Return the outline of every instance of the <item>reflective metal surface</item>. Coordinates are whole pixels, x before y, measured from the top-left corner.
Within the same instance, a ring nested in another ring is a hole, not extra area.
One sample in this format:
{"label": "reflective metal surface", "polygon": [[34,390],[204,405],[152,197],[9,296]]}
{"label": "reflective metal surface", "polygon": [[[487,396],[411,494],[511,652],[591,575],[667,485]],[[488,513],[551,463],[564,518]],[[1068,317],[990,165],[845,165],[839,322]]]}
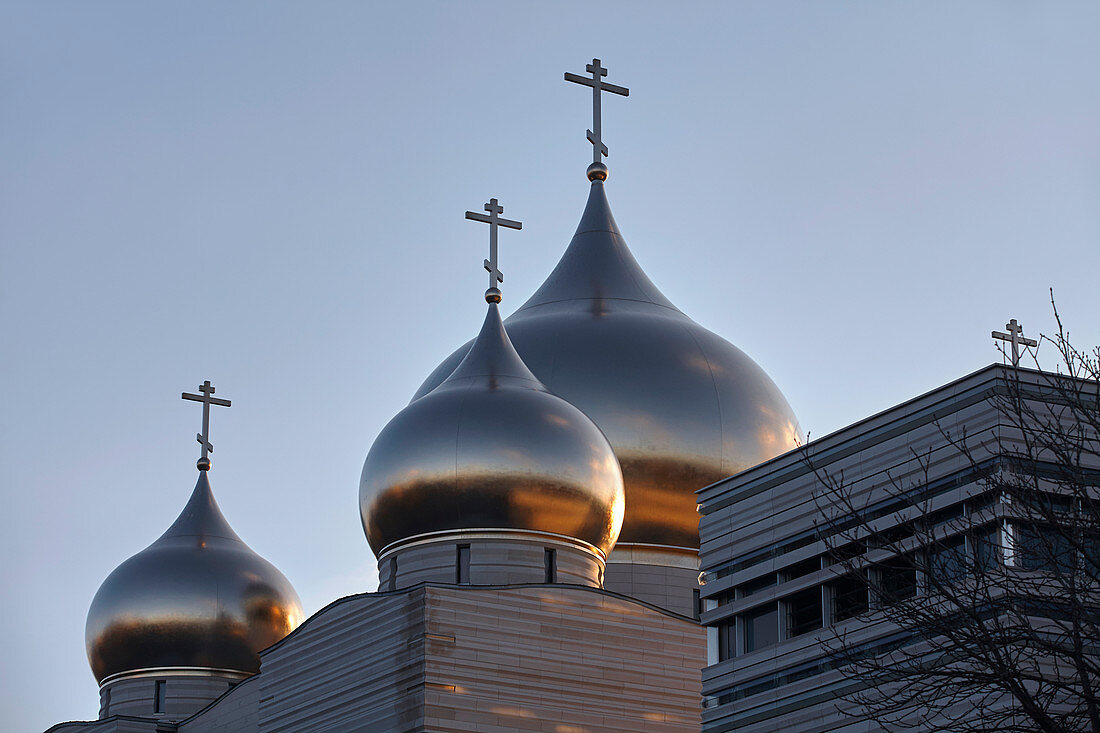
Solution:
{"label": "reflective metal surface", "polygon": [[[697,324],[673,306],[641,270],[617,228],[606,199],[603,181],[594,180],[583,218],[563,258],[538,291],[506,322],[509,335],[527,367],[551,390],[592,418],[611,442],[622,468],[626,490],[626,514],[619,542],[698,548],[695,490],[795,447],[799,430],[795,416],[778,388],[761,368],[738,348]],[[414,398],[413,405],[451,373],[471,348],[466,344],[445,360],[426,380]]]}
{"label": "reflective metal surface", "polygon": [[607,553],[618,536],[623,516],[624,497],[621,471],[609,443],[597,427],[574,406],[547,391],[520,360],[503,328],[496,303],[490,303],[482,329],[465,359],[434,390],[413,402],[390,421],[375,441],[365,461],[360,486],[360,512],[365,533],[376,555],[393,543],[429,533],[451,530],[497,528],[546,532],[580,539]]}
{"label": "reflective metal surface", "polygon": [[284,637],[304,619],[299,598],[289,582],[275,567],[252,551],[234,532],[221,513],[211,491],[206,472],[202,471],[187,505],[172,526],[149,547],[125,561],[105,579],[90,607],[86,628],[86,648],[93,672],[98,681],[119,673],[155,667],[196,667],[226,669],[250,673],[260,670],[258,652]]}

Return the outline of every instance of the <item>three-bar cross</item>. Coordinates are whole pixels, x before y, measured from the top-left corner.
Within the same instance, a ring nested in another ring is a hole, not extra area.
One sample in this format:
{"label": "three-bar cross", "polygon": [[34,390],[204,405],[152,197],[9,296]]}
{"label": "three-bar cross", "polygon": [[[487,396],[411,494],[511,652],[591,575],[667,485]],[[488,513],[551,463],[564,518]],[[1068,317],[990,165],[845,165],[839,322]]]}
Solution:
{"label": "three-bar cross", "polygon": [[208,452],[213,452],[213,446],[209,439],[209,418],[211,405],[230,407],[232,401],[212,397],[216,390],[208,379],[198,388],[202,395],[182,393],[182,399],[200,402],[203,404],[202,432],[197,434],[197,440],[202,446],[200,459],[197,464],[199,469],[203,471],[210,469],[211,463],[208,457]]}
{"label": "three-bar cross", "polygon": [[993,331],[990,336],[995,339],[1011,342],[1011,355],[1013,368],[1019,366],[1020,353],[1019,348],[1021,345],[1025,347],[1037,347],[1037,341],[1022,337],[1023,329],[1016,319],[1012,319],[1005,326],[1008,333]]}
{"label": "three-bar cross", "polygon": [[[483,206],[488,215],[466,210],[465,219],[488,223],[490,228],[490,257],[484,261],[484,268],[489,272],[489,288],[486,293],[486,299],[490,302],[499,302],[500,294],[496,285],[503,282],[503,275],[498,266],[498,227],[502,226],[520,231],[523,223],[498,217],[505,211],[496,198],[492,198]],[[495,300],[490,297],[495,295]]]}
{"label": "three-bar cross", "polygon": [[587,130],[587,139],[593,144],[593,164],[602,164],[602,157],[608,155],[608,149],[602,140],[601,105],[601,92],[605,91],[624,96],[629,96],[629,89],[604,82],[601,77],[607,76],[608,70],[602,67],[599,59],[594,58],[591,64],[586,65],[586,71],[592,75],[591,79],[567,72],[563,75],[566,81],[572,82],[591,87],[593,91],[593,130]]}

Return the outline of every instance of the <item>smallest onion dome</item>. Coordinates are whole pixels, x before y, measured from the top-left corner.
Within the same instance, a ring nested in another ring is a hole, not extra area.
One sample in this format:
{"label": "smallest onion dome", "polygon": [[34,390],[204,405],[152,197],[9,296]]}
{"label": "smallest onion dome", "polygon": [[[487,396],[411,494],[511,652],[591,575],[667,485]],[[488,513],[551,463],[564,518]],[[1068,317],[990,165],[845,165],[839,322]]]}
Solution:
{"label": "smallest onion dome", "polygon": [[214,500],[206,470],[201,470],[195,489],[179,517],[160,538],[116,568],[101,585],[92,602],[85,627],[88,659],[98,682],[137,671],[202,669],[211,672],[245,676],[260,671],[259,652],[283,638],[304,619],[301,603],[292,585],[276,567],[250,549],[231,528]]}
{"label": "smallest onion dome", "polygon": [[625,501],[621,469],[612,448],[600,429],[579,409],[549,391],[526,367],[511,343],[497,308],[502,296],[495,283],[504,279],[497,267],[496,226],[519,229],[521,224],[496,217],[503,209],[494,198],[484,206],[489,215],[467,212],[466,218],[490,224],[490,259],[483,264],[489,272],[488,311],[480,332],[465,358],[435,389],[409,404],[384,427],[366,457],[360,484],[360,516],[368,542],[377,557],[409,542],[459,532],[539,532],[579,541],[605,556],[616,542],[622,523]]}

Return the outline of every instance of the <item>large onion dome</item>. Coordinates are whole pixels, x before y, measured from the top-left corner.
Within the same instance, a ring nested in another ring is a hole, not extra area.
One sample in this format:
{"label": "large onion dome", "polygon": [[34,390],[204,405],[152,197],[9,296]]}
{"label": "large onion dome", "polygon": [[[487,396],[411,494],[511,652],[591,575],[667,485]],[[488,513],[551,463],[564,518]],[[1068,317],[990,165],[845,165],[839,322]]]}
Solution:
{"label": "large onion dome", "polygon": [[622,522],[624,501],[622,473],[610,445],[596,425],[577,408],[547,390],[528,369],[517,354],[503,326],[496,303],[491,301],[480,333],[457,367],[431,391],[404,408],[383,428],[366,457],[360,485],[360,512],[364,531],[376,556],[404,543],[458,531],[534,531],[579,540],[606,555],[616,541]]}
{"label": "large onion dome", "polygon": [[229,526],[214,498],[204,469],[185,508],[169,529],[147,548],[125,561],[109,575],[93,598],[86,625],[86,648],[93,672],[99,683],[115,675],[143,670],[193,668],[250,674],[259,671],[259,651],[279,641],[300,623],[304,616],[299,598],[288,580],[274,566],[251,550]]}
{"label": "large onion dome", "polygon": [[[581,222],[564,256],[537,292],[505,322],[521,359],[544,385],[591,417],[611,442],[622,468],[626,492],[626,513],[619,543],[699,548],[695,490],[794,448],[799,429],[791,407],[766,373],[738,348],[689,319],[662,294],[637,264],[612,217],[601,179],[595,175]],[[413,399],[413,405],[443,382],[470,350],[469,343],[450,355],[425,381]]]}

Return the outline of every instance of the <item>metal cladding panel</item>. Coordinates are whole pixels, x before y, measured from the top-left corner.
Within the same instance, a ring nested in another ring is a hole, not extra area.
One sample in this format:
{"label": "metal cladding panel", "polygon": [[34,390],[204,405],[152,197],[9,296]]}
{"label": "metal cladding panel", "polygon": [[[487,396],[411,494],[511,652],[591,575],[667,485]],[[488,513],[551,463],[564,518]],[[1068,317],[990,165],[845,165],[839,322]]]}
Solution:
{"label": "metal cladding panel", "polygon": [[480,589],[434,586],[427,589],[425,665],[425,729],[438,733],[465,731],[543,731],[582,730],[592,733],[629,730],[697,733],[700,725],[699,670],[705,660],[704,630],[694,622],[603,591],[572,586],[530,586]]}
{"label": "metal cladding panel", "polygon": [[403,592],[359,595],[341,599],[314,615],[295,633],[262,654],[262,670],[259,680],[259,732],[264,733],[302,733],[306,731],[417,731],[423,696],[422,687],[423,587]]}
{"label": "metal cladding panel", "polygon": [[210,706],[179,724],[177,733],[259,733],[259,700],[260,688],[258,676],[240,683]]}

